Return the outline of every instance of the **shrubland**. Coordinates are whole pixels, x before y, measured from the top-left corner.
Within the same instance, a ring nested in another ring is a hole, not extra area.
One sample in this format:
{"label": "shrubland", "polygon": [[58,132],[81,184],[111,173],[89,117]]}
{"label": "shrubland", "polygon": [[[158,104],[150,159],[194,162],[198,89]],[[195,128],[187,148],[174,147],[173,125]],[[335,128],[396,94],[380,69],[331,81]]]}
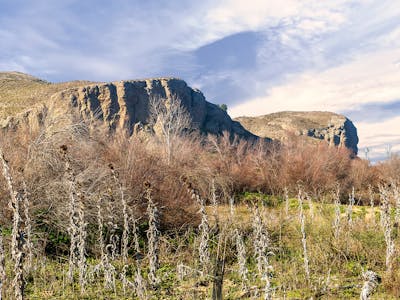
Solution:
{"label": "shrubland", "polygon": [[216,136],[203,136],[184,131],[176,133],[166,147],[166,140],[157,135],[139,132],[131,136],[124,132],[111,133],[100,126],[79,121],[69,122],[72,116],[47,119],[45,125],[34,128],[27,126],[1,133],[0,140],[4,178],[1,182],[1,203],[0,284],[4,298],[49,299],[201,299],[240,299],[307,299],[312,298],[337,299],[358,298],[361,292],[367,300],[374,290],[376,299],[395,299],[399,296],[398,225],[400,213],[399,179],[400,165],[398,156],[373,166],[367,161],[356,158],[345,148],[330,147],[324,143],[310,145],[295,137],[282,144],[241,140],[226,133]]}

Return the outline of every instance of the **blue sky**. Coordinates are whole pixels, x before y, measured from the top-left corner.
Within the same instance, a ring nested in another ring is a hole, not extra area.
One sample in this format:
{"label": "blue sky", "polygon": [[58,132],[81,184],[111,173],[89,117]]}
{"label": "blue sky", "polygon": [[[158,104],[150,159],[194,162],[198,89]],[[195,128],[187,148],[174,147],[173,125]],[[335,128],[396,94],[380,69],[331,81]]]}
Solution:
{"label": "blue sky", "polygon": [[15,70],[25,72],[53,82],[80,79],[108,81],[164,76],[175,76],[184,79],[193,87],[200,88],[210,102],[227,103],[231,116],[264,114],[284,110],[320,110],[344,113],[353,120],[359,131],[360,147],[371,147],[370,156],[381,157],[387,144],[391,144],[393,153],[400,151],[400,0],[323,1],[317,0],[209,0],[197,1],[169,0],[137,1],[117,0],[109,1],[79,0],[0,0],[0,70]]}

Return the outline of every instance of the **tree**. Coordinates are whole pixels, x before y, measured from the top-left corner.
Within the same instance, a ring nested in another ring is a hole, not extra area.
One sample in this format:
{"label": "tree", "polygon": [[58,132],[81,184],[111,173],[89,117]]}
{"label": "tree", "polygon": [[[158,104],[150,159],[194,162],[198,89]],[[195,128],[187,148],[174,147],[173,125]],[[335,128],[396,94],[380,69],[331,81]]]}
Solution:
{"label": "tree", "polygon": [[220,108],[226,112],[227,112],[228,107],[227,106],[226,104],[222,104],[221,103]]}
{"label": "tree", "polygon": [[173,95],[165,100],[158,96],[151,96],[149,102],[149,109],[150,113],[149,118],[149,124],[152,125],[156,135],[161,138],[165,147],[165,152],[168,164],[170,164],[173,155],[173,151],[178,139],[180,138],[188,132],[191,126],[192,122],[190,115],[182,104],[182,103],[178,96]]}

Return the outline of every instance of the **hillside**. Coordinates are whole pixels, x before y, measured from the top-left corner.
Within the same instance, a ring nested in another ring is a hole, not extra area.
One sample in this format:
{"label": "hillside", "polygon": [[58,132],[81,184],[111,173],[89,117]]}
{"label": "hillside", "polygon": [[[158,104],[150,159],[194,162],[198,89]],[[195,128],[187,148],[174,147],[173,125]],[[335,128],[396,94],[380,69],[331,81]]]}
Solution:
{"label": "hillside", "polygon": [[329,112],[321,112],[317,111],[305,112],[299,112],[285,111],[254,117],[239,117],[234,120],[239,122],[248,130],[254,134],[263,137],[269,137],[276,140],[282,141],[291,135],[306,137],[306,140],[314,144],[319,140],[324,140],[331,144],[338,146],[343,145],[352,150],[356,155],[358,150],[357,146],[358,142],[357,130],[353,123],[345,116]]}
{"label": "hillside", "polygon": [[8,117],[22,112],[37,104],[45,101],[51,97],[55,93],[69,88],[91,83],[88,81],[75,81],[60,83],[51,83],[37,78],[30,75],[18,72],[0,72],[0,119],[4,119]]}
{"label": "hillside", "polygon": [[[192,129],[197,130],[203,133],[221,134],[225,131],[246,139],[256,137],[242,127],[239,123],[232,120],[227,113],[218,106],[207,101],[201,92],[188,86],[183,80],[172,78],[164,78],[123,81],[108,83],[96,83],[85,81],[74,81],[62,83],[50,83],[26,74],[15,72],[2,72],[0,76],[0,120],[3,119],[2,127],[14,127],[29,116],[29,121],[38,119],[43,123],[42,116],[49,114],[53,116],[64,115],[68,113],[78,114],[84,119],[91,121],[95,119],[102,121],[111,130],[126,128],[132,133],[135,125],[146,125],[150,114],[149,100],[153,98],[167,103],[173,97],[179,98],[183,106],[190,115]],[[20,116],[14,117],[21,112]]]}

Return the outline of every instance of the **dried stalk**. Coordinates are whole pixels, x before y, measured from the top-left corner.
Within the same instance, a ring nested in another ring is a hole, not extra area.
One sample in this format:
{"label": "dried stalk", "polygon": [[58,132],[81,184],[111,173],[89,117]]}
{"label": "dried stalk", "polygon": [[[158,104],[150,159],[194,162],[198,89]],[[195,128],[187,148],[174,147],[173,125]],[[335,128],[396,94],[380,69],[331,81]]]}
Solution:
{"label": "dried stalk", "polygon": [[306,277],[308,284],[310,281],[310,276],[309,263],[307,247],[307,242],[305,228],[305,217],[303,209],[303,196],[301,190],[299,190],[299,194],[298,196],[300,212],[299,213],[301,229],[302,237],[303,254],[304,266]]}
{"label": "dried stalk", "polygon": [[393,182],[391,183],[393,194],[395,206],[395,221],[394,219],[395,224],[399,225],[400,221],[400,189],[398,185]]}
{"label": "dried stalk", "polygon": [[247,292],[249,290],[248,283],[248,274],[249,272],[246,263],[246,250],[242,235],[240,233],[238,229],[235,229],[234,234],[236,244],[236,248],[238,261],[239,269],[238,271],[242,281],[242,286],[243,290]]}
{"label": "dried stalk", "polygon": [[210,264],[209,239],[210,241],[210,230],[208,221],[208,217],[205,209],[204,202],[197,194],[197,201],[199,202],[200,206],[201,222],[199,226],[200,234],[199,254],[199,258],[200,264],[202,267],[204,274],[207,274],[207,271]]}
{"label": "dried stalk", "polygon": [[8,162],[5,158],[1,149],[0,150],[0,159],[2,163],[3,175],[6,181],[10,196],[10,205],[13,211],[13,223],[11,245],[11,256],[14,261],[14,278],[12,283],[14,288],[14,293],[15,299],[19,300],[24,298],[24,290],[25,286],[24,273],[24,262],[25,254],[24,250],[25,240],[24,236],[25,234],[22,228],[22,221],[21,217],[20,204],[23,200],[23,196],[20,192],[16,192],[14,188],[14,184],[9,167]]}
{"label": "dried stalk", "polygon": [[347,218],[349,227],[352,228],[353,224],[352,216],[353,208],[353,207],[355,203],[355,192],[354,187],[352,188],[352,192],[353,193],[349,194],[349,202],[347,210]]}
{"label": "dried stalk", "polygon": [[76,179],[76,175],[75,175],[71,165],[70,159],[67,152],[67,146],[63,145],[61,149],[65,166],[65,175],[69,191],[70,198],[69,207],[69,226],[68,231],[70,235],[70,248],[69,263],[68,280],[72,283],[74,280],[75,269],[78,268],[79,282],[82,295],[85,291],[86,281],[87,281],[86,274],[87,268],[85,246],[86,248],[86,226],[84,210],[84,197],[77,187]]}
{"label": "dried stalk", "polygon": [[4,284],[6,279],[5,264],[5,252],[3,242],[3,236],[2,229],[0,226],[0,300],[2,299],[3,289],[3,284]]}
{"label": "dried stalk", "polygon": [[103,235],[104,225],[103,227],[104,219],[102,213],[101,198],[99,198],[97,205],[97,209],[98,231],[98,238],[99,246],[101,253],[101,259],[100,266],[103,270],[104,274],[104,287],[111,290],[116,291],[115,278],[116,272],[114,266],[110,262],[108,251],[107,251]]}
{"label": "dried stalk", "polygon": [[335,209],[335,218],[333,224],[334,234],[335,240],[339,240],[340,230],[340,218],[341,214],[340,209],[340,191],[338,186],[334,194],[334,198],[335,202],[334,201]]}
{"label": "dried stalk", "polygon": [[367,272],[363,272],[362,276],[364,280],[363,286],[360,295],[360,300],[369,300],[371,295],[372,295],[379,283],[379,278],[377,274],[375,272],[371,271],[365,271]]}
{"label": "dried stalk", "polygon": [[394,254],[394,242],[392,236],[392,225],[390,213],[390,208],[388,192],[384,187],[380,186],[379,189],[380,189],[381,205],[381,223],[385,239],[386,245],[386,271],[390,274],[392,270],[392,262]]}
{"label": "dried stalk", "polygon": [[127,203],[125,197],[123,185],[122,185],[117,173],[112,165],[110,163],[110,169],[116,184],[117,184],[119,190],[123,216],[123,227],[121,245],[121,254],[122,258],[123,268],[121,275],[123,286],[123,290],[124,296],[126,293],[126,273],[128,266],[127,264],[128,256],[129,230],[129,219]]}
{"label": "dried stalk", "polygon": [[26,266],[25,264],[26,270],[30,270],[32,268],[33,254],[32,232],[32,222],[30,217],[29,206],[30,208],[29,201],[29,197],[27,189],[26,184],[27,183],[23,182],[23,198],[24,216],[25,220],[24,221],[25,231],[26,241],[27,257]]}
{"label": "dried stalk", "polygon": [[82,295],[85,291],[85,287],[87,282],[86,273],[87,269],[86,256],[86,240],[87,232],[86,230],[87,224],[85,221],[84,206],[83,197],[82,195],[78,204],[78,240],[77,247],[79,255],[78,263],[79,281],[80,286]]}
{"label": "dried stalk", "polygon": [[158,214],[158,210],[155,204],[152,199],[151,194],[151,189],[152,188],[148,187],[146,193],[146,198],[148,202],[147,212],[149,219],[149,228],[147,232],[148,244],[149,273],[148,276],[151,286],[156,287],[160,283],[160,279],[158,277],[156,273],[159,267],[159,241],[158,218],[159,218]]}
{"label": "dried stalk", "polygon": [[268,256],[274,254],[270,251],[268,251],[270,246],[270,242],[267,229],[265,227],[262,219],[258,207],[255,207],[253,215],[253,235],[254,233],[253,241],[254,253],[256,260],[257,264],[258,274],[261,279],[265,281],[265,299],[272,299],[271,277],[271,273],[272,267],[269,263]]}

